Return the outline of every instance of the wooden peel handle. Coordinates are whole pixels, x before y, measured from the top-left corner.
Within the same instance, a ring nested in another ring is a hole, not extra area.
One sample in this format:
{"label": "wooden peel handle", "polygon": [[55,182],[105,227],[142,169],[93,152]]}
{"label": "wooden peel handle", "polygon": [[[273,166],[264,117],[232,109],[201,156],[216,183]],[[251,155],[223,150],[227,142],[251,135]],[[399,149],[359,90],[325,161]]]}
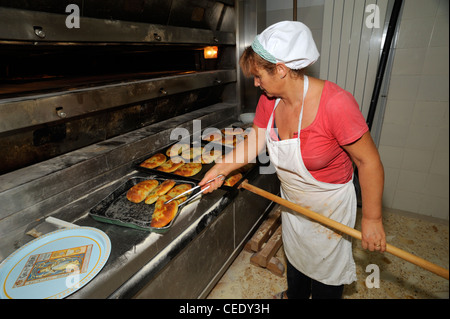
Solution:
{"label": "wooden peel handle", "polygon": [[[357,239],[361,240],[362,238],[361,232],[324,216],[282,198],[250,184],[246,180],[241,183],[239,188],[243,188],[277,203],[323,224]],[[449,272],[448,270],[396,247],[386,243],[386,251],[394,255],[434,273],[448,280],[449,278]]]}

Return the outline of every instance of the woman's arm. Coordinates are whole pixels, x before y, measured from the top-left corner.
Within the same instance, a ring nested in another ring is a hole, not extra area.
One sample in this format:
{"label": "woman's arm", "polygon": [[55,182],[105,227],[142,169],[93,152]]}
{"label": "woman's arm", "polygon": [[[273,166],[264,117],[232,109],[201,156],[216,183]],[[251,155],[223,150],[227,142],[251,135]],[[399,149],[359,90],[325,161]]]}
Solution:
{"label": "woman's arm", "polygon": [[[205,175],[199,183],[202,186],[207,181],[214,178],[219,175],[227,176],[233,171],[244,166],[256,158],[265,146],[265,130],[253,125],[253,126],[247,138],[236,146],[234,150],[228,153],[221,159],[216,161],[216,163]],[[218,179],[211,183],[210,184],[210,188],[204,192],[206,193],[212,192],[221,186],[224,180]]]}
{"label": "woman's arm", "polygon": [[366,132],[360,139],[353,143],[345,146],[344,149],[348,152],[358,169],[359,179],[361,189],[362,203],[362,220],[361,224],[362,240],[362,247],[371,251],[376,250],[385,251],[386,247],[386,243],[385,234],[382,222],[382,198],[384,183],[384,170],[378,152],[370,134],[370,132]]}

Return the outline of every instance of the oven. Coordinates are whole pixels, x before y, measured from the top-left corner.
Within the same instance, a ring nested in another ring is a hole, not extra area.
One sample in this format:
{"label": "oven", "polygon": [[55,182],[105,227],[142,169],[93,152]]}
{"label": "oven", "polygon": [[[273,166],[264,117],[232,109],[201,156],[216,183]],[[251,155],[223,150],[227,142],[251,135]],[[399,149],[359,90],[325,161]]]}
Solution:
{"label": "oven", "polygon": [[[102,270],[84,286],[66,298],[204,298],[240,251],[271,207],[272,202],[235,187],[225,187],[204,196],[193,205],[186,206],[164,233],[93,218],[93,210],[131,180],[171,177],[154,170],[144,170],[138,165],[153,154],[164,151],[179,140],[181,135],[190,142],[203,143],[201,136],[205,129],[245,128],[238,116],[244,111],[243,100],[249,100],[237,61],[250,27],[244,25],[253,23],[243,17],[251,8],[239,1],[184,0],[82,1],[75,0],[19,1],[1,0],[0,5],[0,201],[0,262],[37,237],[59,229],[56,225],[46,222],[47,217],[101,230],[111,240],[111,252]],[[272,192],[278,193],[279,185],[275,174],[261,174],[261,163],[257,162],[243,175],[253,184]],[[199,179],[181,178],[194,185]]]}

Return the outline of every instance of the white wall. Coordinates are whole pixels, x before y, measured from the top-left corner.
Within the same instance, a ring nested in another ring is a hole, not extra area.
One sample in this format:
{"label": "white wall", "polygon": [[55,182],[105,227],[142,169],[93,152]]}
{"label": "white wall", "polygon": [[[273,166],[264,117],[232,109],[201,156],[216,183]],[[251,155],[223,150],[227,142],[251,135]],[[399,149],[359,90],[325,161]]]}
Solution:
{"label": "white wall", "polygon": [[405,0],[395,50],[395,54],[380,141],[379,149],[386,172],[386,179],[383,200],[383,206],[441,218],[449,220],[449,0]]}

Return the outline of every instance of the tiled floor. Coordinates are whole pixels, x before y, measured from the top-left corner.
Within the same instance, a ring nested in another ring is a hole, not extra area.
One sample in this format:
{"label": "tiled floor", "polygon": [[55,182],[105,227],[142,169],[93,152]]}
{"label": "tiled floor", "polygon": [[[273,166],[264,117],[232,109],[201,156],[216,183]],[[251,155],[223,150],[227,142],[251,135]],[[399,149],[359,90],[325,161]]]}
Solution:
{"label": "tiled floor", "polygon": [[[345,287],[343,299],[436,299],[449,298],[449,281],[443,278],[391,254],[374,252],[363,250],[359,241],[353,239],[353,250],[355,262],[357,266],[357,281]],[[384,223],[388,243],[447,269],[449,268],[449,222],[398,211],[388,210],[384,213]],[[214,299],[228,298],[233,299],[270,299],[275,294],[287,288],[286,278],[274,275],[269,270],[250,264],[251,253],[242,251],[211,292],[207,298]],[[376,264],[380,270],[380,288],[367,288],[366,279],[373,271],[365,271],[368,264]],[[283,249],[281,246],[276,255],[285,265]],[[358,211],[357,229],[360,229],[360,212]]]}

